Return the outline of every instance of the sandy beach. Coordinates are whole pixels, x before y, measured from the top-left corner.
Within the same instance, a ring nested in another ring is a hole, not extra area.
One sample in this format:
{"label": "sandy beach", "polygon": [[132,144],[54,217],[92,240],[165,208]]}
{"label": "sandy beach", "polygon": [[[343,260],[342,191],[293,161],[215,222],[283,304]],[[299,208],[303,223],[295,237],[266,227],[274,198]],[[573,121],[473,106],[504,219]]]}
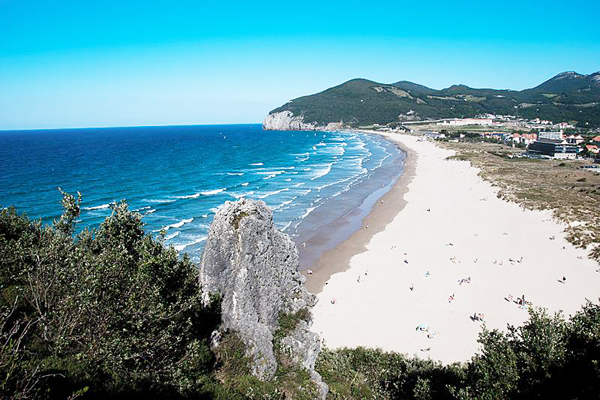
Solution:
{"label": "sandy beach", "polygon": [[597,302],[600,295],[600,273],[596,272],[598,265],[587,257],[586,251],[574,248],[564,238],[564,226],[552,219],[550,211],[531,211],[498,199],[494,188],[478,176],[479,170],[470,166],[468,162],[445,160],[454,153],[413,136],[386,133],[389,139],[397,142],[407,153],[405,173],[363,221],[363,228],[333,250],[323,255],[308,278],[307,287],[318,296],[319,302],[313,309],[314,321],[313,328],[330,348],[364,346],[429,358],[447,363],[468,360],[479,348],[477,338],[484,324],[489,328],[506,329],[507,324],[520,325],[528,318],[527,306],[519,305],[516,300],[524,296],[527,303],[569,315],[580,309],[587,299]]}

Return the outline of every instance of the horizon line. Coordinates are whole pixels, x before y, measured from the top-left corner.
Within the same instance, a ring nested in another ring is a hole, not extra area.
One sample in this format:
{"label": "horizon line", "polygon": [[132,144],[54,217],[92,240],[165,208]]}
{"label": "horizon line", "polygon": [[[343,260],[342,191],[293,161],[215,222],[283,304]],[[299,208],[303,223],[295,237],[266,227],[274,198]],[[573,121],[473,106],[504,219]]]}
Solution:
{"label": "horizon line", "polygon": [[146,125],[137,125],[115,126],[92,126],[72,127],[50,128],[31,128],[9,129],[0,129],[0,133],[7,132],[15,132],[38,131],[65,130],[74,130],[97,129],[142,128],[150,128],[157,127],[155,128],[168,127],[181,127],[204,126],[234,125],[262,125],[262,122],[255,122],[251,123],[209,123],[187,124],[176,124],[152,125],[153,124]]}

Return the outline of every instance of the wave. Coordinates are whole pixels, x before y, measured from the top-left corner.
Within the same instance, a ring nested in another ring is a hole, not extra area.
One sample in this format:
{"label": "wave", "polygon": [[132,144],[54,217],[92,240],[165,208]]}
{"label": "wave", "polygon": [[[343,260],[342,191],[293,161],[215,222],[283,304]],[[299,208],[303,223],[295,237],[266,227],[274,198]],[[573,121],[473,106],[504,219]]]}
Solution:
{"label": "wave", "polygon": [[310,179],[313,180],[314,180],[322,177],[328,174],[331,170],[333,163],[332,163],[325,166],[322,169],[318,170],[316,174]]}
{"label": "wave", "polygon": [[252,194],[256,193],[253,191],[248,191],[250,192],[240,193],[229,193],[231,196],[237,198],[237,199],[252,195]]}
{"label": "wave", "polygon": [[242,172],[237,172],[233,173],[231,172],[227,172],[227,175],[234,176],[241,176],[245,174]]}
{"label": "wave", "polygon": [[262,166],[265,164],[261,163],[253,163],[249,165],[253,166]]}
{"label": "wave", "polygon": [[185,249],[187,247],[191,246],[195,244],[201,243],[203,241],[207,239],[207,236],[201,236],[189,243],[174,246],[174,247],[177,251],[181,251]]}
{"label": "wave", "polygon": [[379,164],[377,168],[383,167],[382,166],[385,161],[386,160],[391,157],[393,157],[391,156],[393,155],[388,153],[383,159],[381,159]]}
{"label": "wave", "polygon": [[152,203],[172,203],[178,200],[174,199],[144,199],[141,201]]}
{"label": "wave", "polygon": [[292,199],[285,201],[278,205],[272,208],[275,210],[276,209],[282,209],[287,205],[293,202],[297,197],[293,197]]}
{"label": "wave", "polygon": [[303,216],[300,217],[301,221],[302,220],[308,216],[316,207],[309,207]]}
{"label": "wave", "polygon": [[298,192],[300,196],[304,196],[311,192],[313,190],[311,189],[307,189],[306,191],[302,191],[302,190]]}
{"label": "wave", "polygon": [[155,210],[157,209],[151,209],[147,211],[146,211],[144,215],[145,216],[149,214],[151,214],[157,211]]}
{"label": "wave", "polygon": [[181,196],[173,196],[178,199],[183,199],[198,198],[200,195],[200,193],[194,193],[196,194]]}
{"label": "wave", "polygon": [[241,186],[247,186],[250,184],[247,182],[243,183],[242,182]]}
{"label": "wave", "polygon": [[167,235],[165,238],[165,240],[170,240],[174,238],[180,234],[180,231],[177,231],[170,235]]}
{"label": "wave", "polygon": [[97,210],[108,209],[110,206],[116,204],[114,203],[110,203],[101,205],[97,206],[89,207],[85,207],[82,209],[87,210]]}
{"label": "wave", "polygon": [[166,232],[167,231],[172,228],[179,228],[186,224],[187,224],[193,221],[194,219],[193,217],[189,219],[185,219],[173,224],[167,226],[163,228]]}
{"label": "wave", "polygon": [[288,188],[284,188],[276,191],[270,192],[268,192],[262,195],[256,196],[261,199],[277,194],[282,192],[290,190]]}
{"label": "wave", "polygon": [[222,189],[217,189],[205,191],[200,192],[201,195],[206,196],[214,195],[225,191],[227,189],[225,188],[220,188]]}
{"label": "wave", "polygon": [[261,171],[255,172],[256,174],[261,175],[268,175],[272,174],[277,175],[287,172],[284,170],[278,170],[272,171],[273,170],[269,171]]}
{"label": "wave", "polygon": [[152,207],[149,206],[145,206],[132,210],[133,212],[137,212],[149,209]]}
{"label": "wave", "polygon": [[288,223],[283,226],[284,227],[279,228],[280,231],[284,231],[290,226],[292,222],[290,220]]}

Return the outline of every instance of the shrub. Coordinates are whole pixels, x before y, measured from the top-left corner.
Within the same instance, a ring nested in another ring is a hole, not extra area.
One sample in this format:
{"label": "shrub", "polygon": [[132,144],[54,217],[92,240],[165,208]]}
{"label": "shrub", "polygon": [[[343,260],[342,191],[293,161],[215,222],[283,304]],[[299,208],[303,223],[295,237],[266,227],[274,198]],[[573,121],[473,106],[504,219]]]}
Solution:
{"label": "shrub", "polygon": [[114,206],[112,213],[96,230],[86,230],[73,237],[81,199],[65,194],[63,200],[64,214],[51,226],[43,226],[10,208],[0,211],[0,300],[1,354],[0,397],[30,397],[65,398],[73,394],[97,397],[148,393],[181,396],[191,392],[199,393],[211,371],[214,360],[206,341],[219,320],[219,311],[216,304],[206,307],[202,306],[197,270],[186,256],[180,259],[174,249],[165,247],[162,238],[157,239],[145,234],[140,215],[129,211],[125,202]]}

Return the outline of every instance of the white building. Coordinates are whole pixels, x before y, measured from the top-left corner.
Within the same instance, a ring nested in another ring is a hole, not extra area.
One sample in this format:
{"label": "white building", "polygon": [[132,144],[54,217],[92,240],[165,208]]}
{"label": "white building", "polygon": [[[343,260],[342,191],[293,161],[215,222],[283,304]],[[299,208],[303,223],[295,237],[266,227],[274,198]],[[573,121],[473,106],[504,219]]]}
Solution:
{"label": "white building", "polygon": [[538,134],[538,139],[561,140],[563,140],[563,131],[549,132],[540,131]]}

